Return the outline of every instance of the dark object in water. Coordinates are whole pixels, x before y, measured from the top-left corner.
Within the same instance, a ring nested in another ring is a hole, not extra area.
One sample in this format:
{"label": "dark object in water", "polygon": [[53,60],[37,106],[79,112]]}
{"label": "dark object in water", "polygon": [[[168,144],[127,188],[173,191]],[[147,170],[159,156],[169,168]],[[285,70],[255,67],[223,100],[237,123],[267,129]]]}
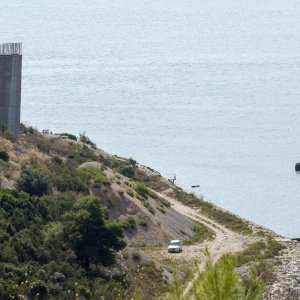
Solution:
{"label": "dark object in water", "polygon": [[291,238],[291,240],[295,241],[300,242],[300,238]]}
{"label": "dark object in water", "polygon": [[296,172],[300,172],[300,163],[296,163],[295,166],[295,170]]}
{"label": "dark object in water", "polygon": [[[192,185],[191,188],[195,188],[200,187],[200,185]],[[299,168],[300,168],[300,167],[299,166]]]}

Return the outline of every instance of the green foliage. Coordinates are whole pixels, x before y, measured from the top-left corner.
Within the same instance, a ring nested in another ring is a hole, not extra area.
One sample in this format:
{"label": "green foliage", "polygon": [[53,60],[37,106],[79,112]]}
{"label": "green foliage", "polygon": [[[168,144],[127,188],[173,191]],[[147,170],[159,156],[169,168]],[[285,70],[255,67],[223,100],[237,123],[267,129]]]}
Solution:
{"label": "green foliage", "polygon": [[9,154],[4,150],[0,150],[0,160],[2,160],[8,162],[9,160]]}
{"label": "green foliage", "polygon": [[96,146],[96,144],[92,142],[88,136],[87,136],[85,132],[81,133],[79,133],[79,141],[85,144],[91,145],[94,149]]}
{"label": "green foliage", "polygon": [[126,192],[129,196],[134,197],[134,192],[130,189],[129,188]]}
{"label": "green foliage", "polygon": [[194,233],[194,235],[190,238],[188,240],[184,240],[184,244],[186,245],[190,245],[194,244],[201,243],[206,240],[210,240],[214,239],[215,235],[213,231],[207,227],[202,224],[198,223],[194,223],[191,228],[191,229]]}
{"label": "green foliage", "polygon": [[51,158],[51,162],[55,165],[62,165],[63,164],[63,160],[58,156],[54,156]]}
{"label": "green foliage", "polygon": [[51,191],[51,182],[48,176],[46,175],[42,172],[38,170],[34,170],[25,168],[23,168],[21,174],[21,175],[17,182],[17,187],[18,189],[28,193],[28,194],[33,195],[41,196],[45,194],[49,194]]}
{"label": "green foliage", "polygon": [[125,176],[131,178],[133,178],[135,173],[135,168],[131,165],[123,164],[125,165],[121,165],[118,169],[119,172]]}
{"label": "green foliage", "polygon": [[61,137],[65,137],[72,140],[77,141],[77,137],[75,135],[67,133],[60,133],[59,136]]}
{"label": "green foliage", "polygon": [[99,185],[99,188],[102,184],[107,185],[105,184],[110,184],[110,181],[104,172],[102,168],[81,168],[79,171],[79,173],[81,177],[84,181],[88,183],[88,182],[96,184],[97,188]]}
{"label": "green foliage", "polygon": [[192,289],[192,293],[199,299],[216,300],[224,300],[237,298],[237,289],[234,289],[238,282],[238,278],[234,271],[234,266],[232,262],[228,259],[226,257],[222,257],[216,264],[213,264],[211,259],[206,260],[205,272],[199,276],[198,280],[194,284]]}
{"label": "green foliage", "polygon": [[167,286],[164,280],[161,268],[156,266],[153,262],[149,262],[145,263],[141,262],[140,256],[138,252],[133,255],[140,258],[133,263],[133,264],[129,266],[129,274],[132,283],[132,287],[135,291],[133,299],[135,300],[144,299],[164,299],[164,295],[167,291]]}
{"label": "green foliage", "polygon": [[145,184],[140,182],[137,182],[135,185],[135,191],[141,196],[147,199],[148,197],[148,196],[152,198],[157,198],[156,194],[147,188]]}
{"label": "green foliage", "polygon": [[76,170],[73,175],[72,175],[68,173],[63,173],[61,177],[59,182],[57,182],[57,186],[60,191],[64,192],[68,191],[72,191],[81,193],[85,194],[89,194],[89,192],[88,188],[84,182],[77,176],[76,177],[77,173]]}
{"label": "green foliage", "polygon": [[201,212],[218,222],[222,224],[233,231],[245,234],[251,234],[252,230],[248,223],[237,216],[221,209],[206,201],[202,198],[198,198],[193,194],[191,193],[189,194],[175,188],[171,194],[179,201],[188,206],[197,208],[201,209]]}
{"label": "green foliage", "polygon": [[166,214],[166,211],[163,206],[156,206],[157,210],[159,210],[161,213]]}
{"label": "green foliage", "polygon": [[235,272],[234,263],[230,257],[225,255],[214,264],[212,260],[209,256],[206,262],[204,272],[198,274],[197,278],[193,281],[193,286],[187,294],[184,295],[183,288],[177,280],[174,285],[170,288],[170,291],[167,297],[168,300],[177,300],[181,299],[186,300],[237,300],[241,299],[248,300],[260,300],[264,289],[264,282],[258,275],[258,274],[251,269],[248,276],[242,278]]}
{"label": "green foliage", "polygon": [[138,251],[134,251],[133,253],[132,251],[132,259],[135,261],[139,261],[141,258],[141,256],[139,252]]}
{"label": "green foliage", "polygon": [[81,164],[87,161],[93,161],[97,160],[97,157],[91,149],[90,149],[85,145],[79,147],[71,150],[68,156],[68,159],[72,162],[78,165],[79,164]]}
{"label": "green foliage", "polygon": [[116,170],[117,171],[123,175],[130,178],[134,178],[137,168],[136,166],[137,162],[131,158],[127,160],[125,160],[115,161],[113,165],[113,166]]}
{"label": "green foliage", "polygon": [[146,220],[142,219],[141,221],[140,219],[138,224],[141,226],[145,227],[149,224],[148,223]]}
{"label": "green foliage", "polygon": [[136,181],[145,183],[148,186],[152,189],[156,191],[163,191],[169,188],[170,188],[170,184],[163,179],[159,174],[151,175],[148,174],[141,170],[137,168],[136,168],[134,177],[132,178]]}
{"label": "green foliage", "polygon": [[0,134],[3,138],[8,140],[14,143],[15,142],[17,141],[17,137],[13,132],[8,129],[5,129],[5,127],[2,127],[2,131],[0,128]]}
{"label": "green foliage", "polygon": [[125,244],[122,238],[123,237],[121,227],[116,222],[108,221],[107,211],[101,206],[98,199],[90,196],[91,197],[84,197],[76,200],[73,211],[69,212],[64,215],[65,225],[65,233],[77,256],[87,271],[89,269],[90,263],[100,263],[104,265],[111,265],[114,261],[114,252],[123,248]]}
{"label": "green foliage", "polygon": [[136,227],[136,223],[135,219],[131,216],[127,217],[129,218],[124,219],[120,219],[119,222],[120,226],[125,229],[134,229]]}
{"label": "green foliage", "polygon": [[[61,193],[56,196],[45,195],[41,197],[33,196],[20,192],[0,189],[0,299],[11,299],[10,296],[24,295],[27,299],[34,299],[39,292],[40,299],[54,298],[65,299],[76,299],[75,294],[79,293],[81,299],[87,299],[100,294],[105,296],[113,290],[115,296],[123,289],[122,284],[107,277],[99,267],[113,263],[116,252],[126,246],[123,240],[122,227],[118,222],[112,222],[108,218],[106,209],[100,205],[99,199],[92,197],[83,197],[73,192]],[[115,286],[106,294],[102,293],[107,281]],[[128,218],[128,225],[133,222]],[[94,286],[94,282],[98,282],[98,286]]]}
{"label": "green foliage", "polygon": [[240,252],[239,252],[235,255],[236,259],[236,264],[239,266],[255,261],[260,261],[268,259],[273,258],[276,256],[278,256],[281,250],[286,249],[283,245],[278,242],[270,238],[266,240],[268,241],[259,241],[251,244],[244,250]]}

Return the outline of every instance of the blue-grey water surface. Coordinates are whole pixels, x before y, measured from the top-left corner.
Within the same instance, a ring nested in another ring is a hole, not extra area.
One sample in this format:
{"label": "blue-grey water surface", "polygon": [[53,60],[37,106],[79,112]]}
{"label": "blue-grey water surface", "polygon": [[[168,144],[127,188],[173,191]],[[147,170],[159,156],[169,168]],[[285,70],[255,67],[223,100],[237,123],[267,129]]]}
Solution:
{"label": "blue-grey water surface", "polygon": [[300,236],[300,177],[294,173],[294,163],[300,160],[300,2],[296,0],[239,0],[127,0],[50,0],[2,0],[0,12],[0,42],[24,42],[23,75],[22,122],[56,132],[68,132],[76,134],[83,131],[102,148],[106,151],[135,159],[158,170],[164,175],[171,173],[177,174],[177,183],[187,189],[193,184],[201,184],[197,192],[213,202],[242,216],[288,236]]}

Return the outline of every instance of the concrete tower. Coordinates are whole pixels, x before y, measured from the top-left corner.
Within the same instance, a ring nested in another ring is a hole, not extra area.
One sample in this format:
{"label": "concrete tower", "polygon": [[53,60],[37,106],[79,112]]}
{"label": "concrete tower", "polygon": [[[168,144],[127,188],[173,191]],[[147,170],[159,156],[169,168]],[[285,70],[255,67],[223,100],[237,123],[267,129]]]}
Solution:
{"label": "concrete tower", "polygon": [[17,135],[19,134],[20,126],[20,117],[21,95],[21,86],[22,64],[22,47],[21,43],[8,43],[6,44],[0,44],[0,125],[2,124]]}

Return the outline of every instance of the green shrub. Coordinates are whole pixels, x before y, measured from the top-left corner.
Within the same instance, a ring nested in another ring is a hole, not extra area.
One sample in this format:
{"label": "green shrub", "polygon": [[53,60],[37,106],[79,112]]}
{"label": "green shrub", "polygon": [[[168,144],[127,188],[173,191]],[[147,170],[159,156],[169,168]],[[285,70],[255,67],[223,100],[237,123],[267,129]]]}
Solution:
{"label": "green shrub", "polygon": [[127,177],[132,178],[134,177],[135,171],[134,167],[131,165],[124,164],[122,165],[117,168],[118,172],[119,172],[123,175]]}
{"label": "green shrub", "polygon": [[156,207],[161,213],[166,214],[166,210],[161,206],[156,206]]}
{"label": "green shrub", "polygon": [[186,240],[184,240],[184,244],[186,245],[190,245],[204,242],[206,240],[211,240],[215,237],[215,233],[210,229],[206,226],[202,224],[198,223],[194,223],[191,227],[191,229],[194,233],[194,235],[190,238]]}
{"label": "green shrub", "polygon": [[158,203],[162,206],[169,207],[171,206],[170,202],[167,200],[163,198],[159,197],[160,198],[157,198]]}
{"label": "green shrub", "polygon": [[104,172],[99,168],[81,168],[78,172],[82,179],[87,183],[92,180],[93,181],[98,185],[103,184],[110,184],[110,181]]}
{"label": "green shrub", "polygon": [[6,139],[14,143],[15,142],[17,141],[17,136],[11,131],[7,129],[8,130],[3,130],[5,131],[1,132],[1,136]]}
{"label": "green shrub", "polygon": [[61,177],[59,182],[57,183],[58,187],[59,190],[63,192],[70,191],[78,192],[80,193],[89,194],[89,192],[88,188],[84,182],[77,176],[76,177],[76,173],[72,175],[68,173],[63,173]]}
{"label": "green shrub", "polygon": [[77,137],[75,135],[67,133],[60,133],[59,136],[61,137],[65,137],[75,141],[77,141]]}
{"label": "green shrub", "polygon": [[136,222],[134,218],[130,216],[131,217],[129,217],[125,219],[121,219],[119,220],[119,224],[120,224],[122,228],[127,229],[134,229],[136,226]]}
{"label": "green shrub", "polygon": [[51,161],[53,164],[60,165],[64,162],[63,161],[59,156],[55,156],[51,158]]}
{"label": "green shrub", "polygon": [[126,192],[129,196],[134,197],[134,192],[132,190],[128,189]]}
{"label": "green shrub", "polygon": [[267,241],[258,241],[254,243],[248,245],[246,249],[240,252],[239,252],[235,255],[237,267],[242,265],[251,262],[256,262],[264,260],[273,258],[276,256],[278,256],[281,250],[286,249],[283,245],[278,242],[274,240],[269,238]]}
{"label": "green shrub", "polygon": [[96,144],[92,142],[88,136],[87,136],[85,132],[81,133],[79,133],[79,141],[85,144],[91,145],[94,149],[96,146]]}
{"label": "green shrub", "polygon": [[17,181],[17,188],[31,195],[35,195],[40,196],[51,193],[51,182],[48,176],[41,171],[37,170],[33,170],[25,168],[23,168],[21,174],[20,178]]}
{"label": "green shrub", "polygon": [[135,191],[140,195],[145,198],[147,198],[149,196],[153,198],[157,198],[157,195],[153,192],[148,189],[144,183],[138,182],[135,185]]}
{"label": "green shrub", "polygon": [[139,261],[141,258],[141,256],[139,252],[138,251],[134,251],[132,254],[132,259],[135,261]]}
{"label": "green shrub", "polygon": [[118,193],[122,196],[124,195],[124,190],[120,189],[119,191],[118,189]]}
{"label": "green shrub", "polygon": [[234,264],[230,257],[225,255],[215,263],[213,263],[210,257],[207,259],[204,272],[198,274],[197,278],[194,280],[193,285],[189,292],[185,294],[183,292],[183,288],[179,283],[177,279],[174,285],[170,288],[170,292],[167,296],[167,300],[186,300],[190,299],[199,300],[232,300],[236,299],[255,300],[261,299],[265,284],[261,278],[254,272],[250,272],[247,278],[243,278],[235,272]]}
{"label": "green shrub", "polygon": [[146,220],[142,219],[141,221],[140,219],[138,224],[141,226],[145,227],[149,224],[148,223]]}
{"label": "green shrub", "polygon": [[181,191],[175,188],[170,194],[170,196],[175,197],[179,201],[188,206],[198,208],[200,209],[202,213],[213,219],[219,223],[232,230],[240,233],[247,234],[251,234],[252,230],[248,222],[243,220],[237,216],[229,212],[225,211],[206,201],[201,197],[199,198],[192,193],[189,194],[185,192]]}
{"label": "green shrub", "polygon": [[9,154],[4,150],[0,150],[0,160],[7,161],[9,161]]}

